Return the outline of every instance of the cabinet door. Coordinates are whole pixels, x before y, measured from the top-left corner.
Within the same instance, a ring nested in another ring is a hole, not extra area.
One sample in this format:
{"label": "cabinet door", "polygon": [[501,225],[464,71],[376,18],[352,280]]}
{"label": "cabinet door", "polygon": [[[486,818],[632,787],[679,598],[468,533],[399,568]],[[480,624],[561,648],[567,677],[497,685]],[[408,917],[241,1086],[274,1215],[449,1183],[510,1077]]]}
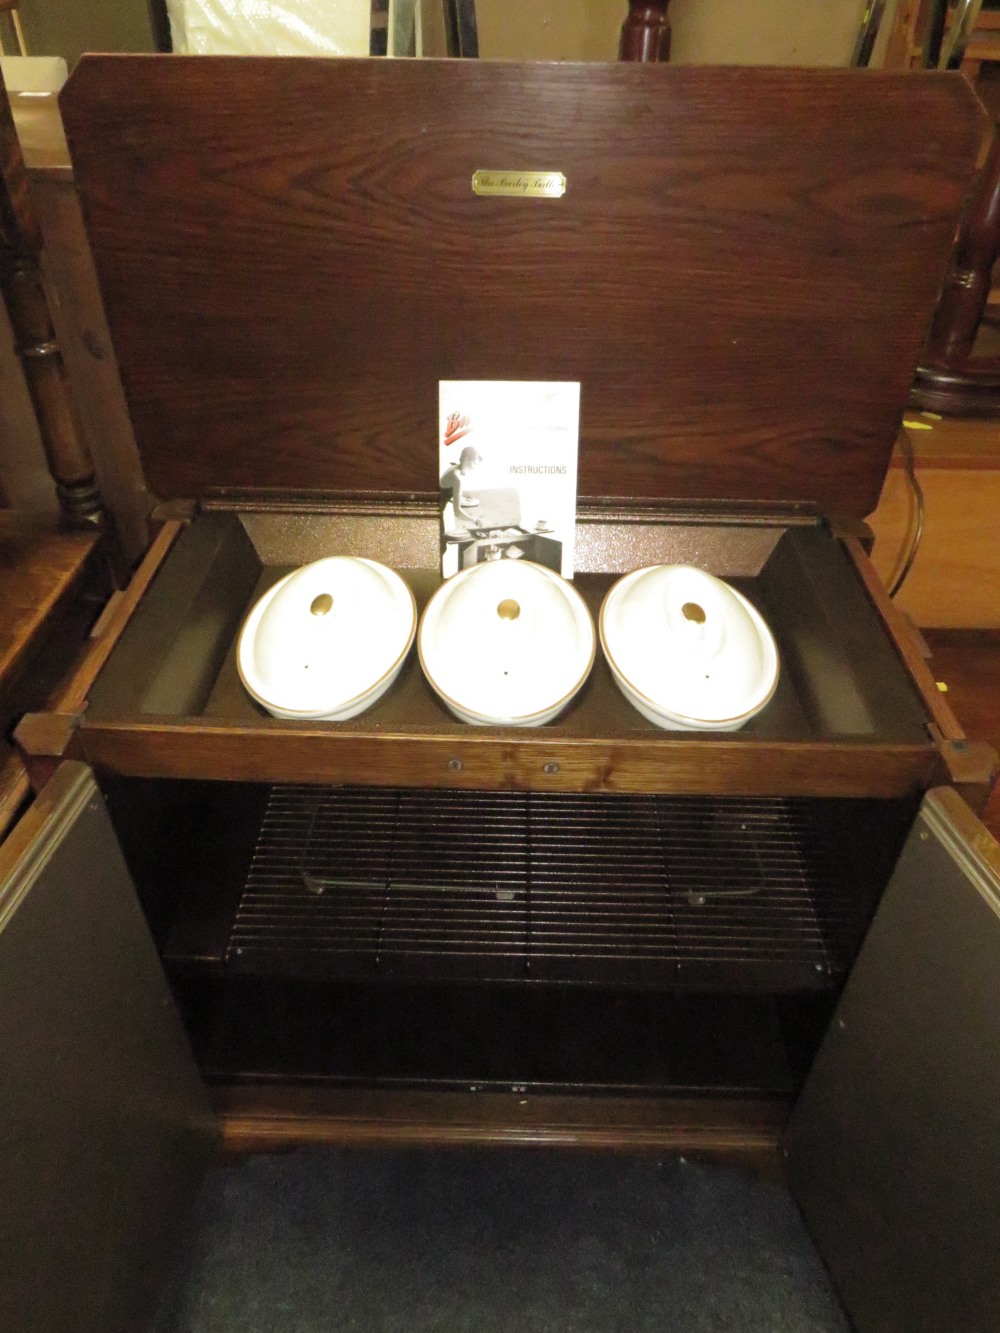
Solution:
{"label": "cabinet door", "polygon": [[1000,848],[952,790],[929,793],[877,912],[789,1125],[785,1143],[789,1181],[858,1333],[995,1333],[1000,1326],[1000,1039]]}
{"label": "cabinet door", "polygon": [[29,1333],[138,1333],[151,1318],[190,1203],[215,1145],[216,1125],[98,789],[88,768],[65,764],[0,849],[0,1329]]}

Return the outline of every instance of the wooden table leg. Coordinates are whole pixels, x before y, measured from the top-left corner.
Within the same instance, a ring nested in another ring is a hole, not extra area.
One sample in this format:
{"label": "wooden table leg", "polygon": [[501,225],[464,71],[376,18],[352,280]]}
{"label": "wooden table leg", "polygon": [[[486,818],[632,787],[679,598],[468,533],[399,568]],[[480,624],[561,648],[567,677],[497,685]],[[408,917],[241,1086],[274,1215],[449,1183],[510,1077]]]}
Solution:
{"label": "wooden table leg", "polygon": [[630,0],[629,12],[622,26],[619,51],[619,59],[623,61],[644,62],[668,61],[670,52],[670,27],[667,15],[669,0]]}

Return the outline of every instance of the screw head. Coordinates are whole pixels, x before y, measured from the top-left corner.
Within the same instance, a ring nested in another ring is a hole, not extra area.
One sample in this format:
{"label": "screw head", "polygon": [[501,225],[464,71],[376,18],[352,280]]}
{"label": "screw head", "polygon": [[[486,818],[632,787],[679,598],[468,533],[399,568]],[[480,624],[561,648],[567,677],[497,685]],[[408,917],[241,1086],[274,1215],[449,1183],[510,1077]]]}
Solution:
{"label": "screw head", "polygon": [[453,758],[448,761],[447,766],[448,770],[454,772],[460,772],[463,768],[463,764],[461,760],[456,758]]}
{"label": "screw head", "polygon": [[560,766],[558,763],[549,761],[543,765],[543,772],[548,775],[552,775],[557,774],[560,770]]}

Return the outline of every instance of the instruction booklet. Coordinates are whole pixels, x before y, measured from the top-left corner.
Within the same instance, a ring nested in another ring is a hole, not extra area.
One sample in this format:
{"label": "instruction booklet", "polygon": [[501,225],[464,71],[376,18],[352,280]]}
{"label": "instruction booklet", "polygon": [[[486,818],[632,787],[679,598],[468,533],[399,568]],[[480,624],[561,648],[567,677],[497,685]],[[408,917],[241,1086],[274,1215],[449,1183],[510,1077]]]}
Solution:
{"label": "instruction booklet", "polygon": [[439,480],[441,503],[442,572],[445,577],[482,562],[504,559],[525,559],[552,569],[569,579],[573,576],[579,433],[580,384],[575,382],[441,381],[439,387]]}

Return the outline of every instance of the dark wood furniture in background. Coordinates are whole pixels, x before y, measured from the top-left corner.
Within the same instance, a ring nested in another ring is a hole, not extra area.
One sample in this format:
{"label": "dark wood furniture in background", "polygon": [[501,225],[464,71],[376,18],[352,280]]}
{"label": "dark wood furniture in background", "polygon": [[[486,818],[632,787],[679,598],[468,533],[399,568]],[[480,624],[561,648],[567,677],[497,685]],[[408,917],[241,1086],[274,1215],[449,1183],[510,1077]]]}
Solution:
{"label": "dark wood furniture in background", "polygon": [[[72,397],[88,451],[93,458],[104,503],[111,514],[128,564],[134,563],[149,545],[151,501],[146,491],[72,175],[55,96],[31,97],[13,92],[10,97],[34,207],[43,237],[41,264],[46,286],[54,295],[50,309],[70,377]],[[6,438],[0,464],[9,492],[5,497],[10,506],[36,510],[47,506],[56,513],[55,496],[47,494],[48,479],[37,419],[21,375],[20,362],[10,345],[0,346],[3,376],[11,388],[5,406]]]}
{"label": "dark wood furniture in background", "polygon": [[992,416],[1000,413],[1000,355],[976,353],[975,344],[983,328],[993,280],[993,270],[1000,248],[1000,134],[997,135],[979,177],[976,190],[958,237],[953,264],[939,302],[911,396],[915,405],[927,410],[958,415]]}
{"label": "dark wood furniture in background", "polygon": [[59,531],[51,521],[0,510],[0,840],[19,813],[31,789],[24,765],[8,743],[13,725],[25,710],[44,706],[63,675],[69,671],[108,591],[95,532]]}
{"label": "dark wood furniture in background", "polygon": [[667,14],[669,0],[629,0],[629,11],[622,25],[619,52],[619,58],[624,61],[648,62],[669,60],[670,48],[670,26]]}
{"label": "dark wood furniture in background", "polygon": [[61,352],[53,326],[40,265],[42,236],[6,91],[0,75],[0,283],[14,332],[62,515],[70,526],[91,526],[100,531],[109,545],[114,543],[113,531],[98,488],[93,462],[78,421]]}
{"label": "dark wood furniture in background", "polygon": [[3,79],[0,74],[0,282],[59,503],[61,523],[0,508],[0,839],[20,812],[30,789],[26,771],[8,743],[13,724],[25,710],[46,705],[49,694],[68,670],[110,587],[110,571],[124,572],[115,533],[100,496],[91,456],[81,434],[51,316],[40,264],[42,238]]}
{"label": "dark wood furniture in background", "polygon": [[984,10],[982,0],[960,0],[953,4],[948,0],[901,0],[894,10],[883,59],[885,69],[907,69],[960,68],[973,80],[979,80],[981,62],[990,60],[993,50],[993,36],[1000,27],[1000,19],[994,5]]}
{"label": "dark wood furniture in background", "polygon": [[[981,334],[987,334],[990,321],[988,307],[995,263],[1000,247],[1000,144],[995,143],[979,174],[976,190],[958,236],[955,253],[916,376],[912,394],[913,405],[926,410],[954,415],[991,416],[1000,411],[1000,357],[990,347],[976,346]],[[964,0],[950,9],[946,0],[906,0],[896,8],[884,58],[886,68],[923,69],[937,67],[962,70],[974,85],[994,118],[1000,113],[998,71],[1000,14],[982,8],[981,0]]]}

